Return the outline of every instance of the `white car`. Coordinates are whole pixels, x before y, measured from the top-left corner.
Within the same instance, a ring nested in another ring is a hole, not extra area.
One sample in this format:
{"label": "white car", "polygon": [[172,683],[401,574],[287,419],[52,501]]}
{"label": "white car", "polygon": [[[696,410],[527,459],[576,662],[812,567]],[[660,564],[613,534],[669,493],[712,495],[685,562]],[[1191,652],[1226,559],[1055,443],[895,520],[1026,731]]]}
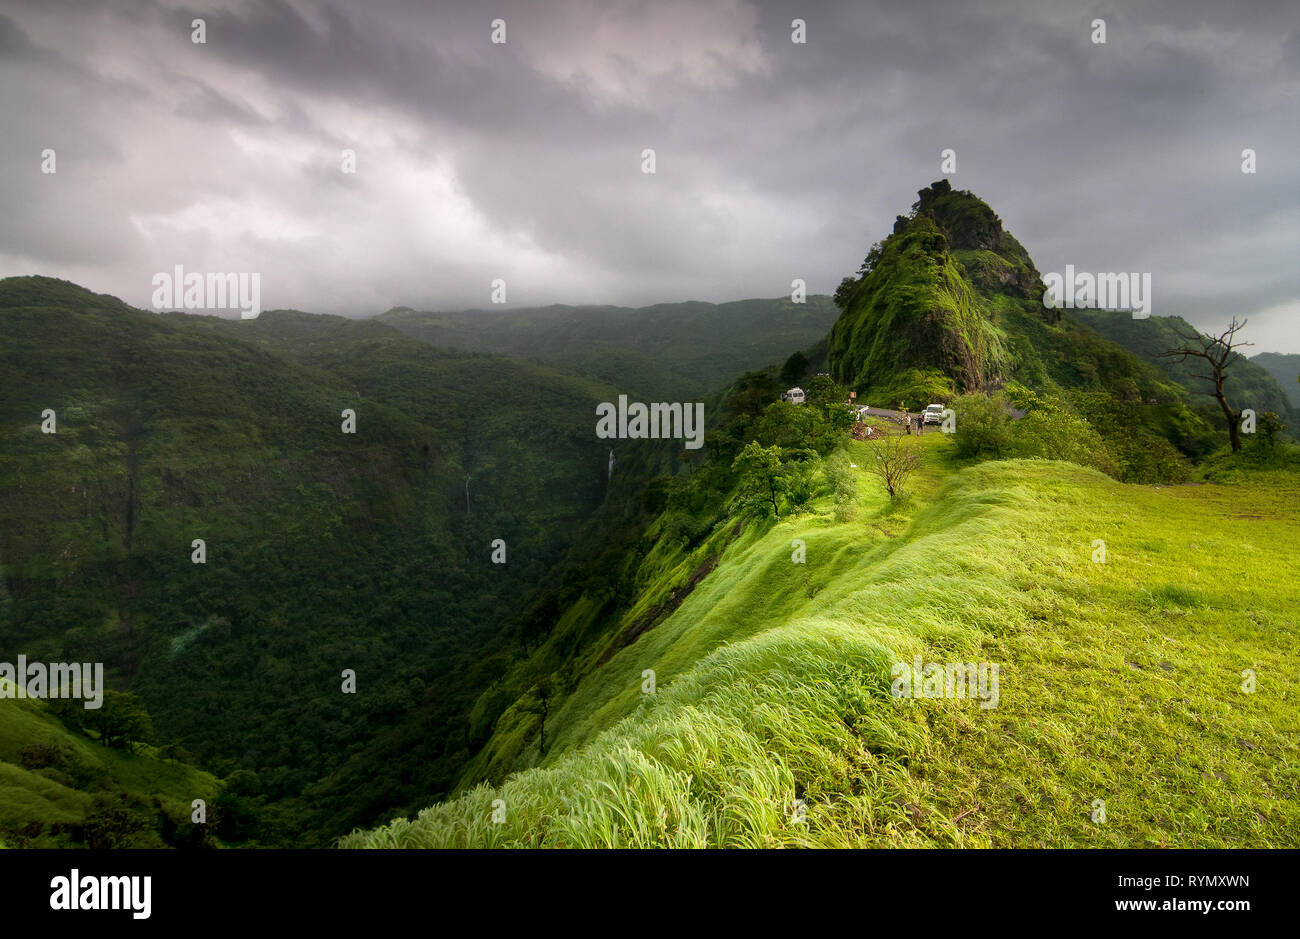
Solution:
{"label": "white car", "polygon": [[923,413],[923,422],[926,424],[937,423],[942,423],[945,407],[940,404],[931,404],[926,407]]}

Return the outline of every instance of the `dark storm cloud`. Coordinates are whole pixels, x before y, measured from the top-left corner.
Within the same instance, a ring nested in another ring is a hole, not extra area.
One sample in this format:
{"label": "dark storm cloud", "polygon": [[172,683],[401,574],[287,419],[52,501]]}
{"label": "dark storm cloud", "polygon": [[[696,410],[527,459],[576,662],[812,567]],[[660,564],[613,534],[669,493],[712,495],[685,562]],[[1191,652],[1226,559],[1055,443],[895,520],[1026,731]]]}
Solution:
{"label": "dark storm cloud", "polygon": [[0,58],[12,60],[19,60],[38,57],[40,50],[30,40],[26,34],[13,20],[0,14]]}
{"label": "dark storm cloud", "polygon": [[[994,207],[1044,270],[1152,271],[1156,312],[1179,313],[1205,327],[1244,313],[1259,346],[1300,351],[1299,170],[1300,23],[1293,4],[1152,3],[1120,8],[1031,3],[609,2],[375,3],[215,2],[6,5],[0,23],[1,200],[12,208],[0,230],[0,273],[58,273],[147,306],[149,277],[174,265],[263,272],[265,304],[365,315],[399,304],[436,308],[485,306],[492,278],[508,280],[511,305],[562,302],[642,303],[783,294],[795,276],[828,293],[939,172],[940,150],[957,150],[956,187],[974,190]],[[39,176],[39,152],[58,149],[59,174]],[[489,43],[490,20],[506,19],[508,43]],[[1260,172],[1243,176],[1240,152],[1255,148]],[[790,21],[807,20],[807,45],[790,43]],[[356,150],[358,174],[340,173],[341,150]],[[207,44],[190,43],[190,21],[206,20]],[[656,150],[657,174],[640,173],[642,149]],[[1106,45],[1089,41],[1094,17],[1106,19]]]}

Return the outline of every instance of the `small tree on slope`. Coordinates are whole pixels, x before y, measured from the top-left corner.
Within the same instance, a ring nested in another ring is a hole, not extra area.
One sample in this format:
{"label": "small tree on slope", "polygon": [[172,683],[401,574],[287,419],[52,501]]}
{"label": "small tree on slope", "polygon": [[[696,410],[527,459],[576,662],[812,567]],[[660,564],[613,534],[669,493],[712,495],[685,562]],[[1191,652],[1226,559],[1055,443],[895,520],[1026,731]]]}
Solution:
{"label": "small tree on slope", "polygon": [[872,446],[875,458],[870,467],[884,482],[891,499],[902,493],[908,478],[919,464],[919,458],[914,445],[905,442],[901,436],[888,435]]}

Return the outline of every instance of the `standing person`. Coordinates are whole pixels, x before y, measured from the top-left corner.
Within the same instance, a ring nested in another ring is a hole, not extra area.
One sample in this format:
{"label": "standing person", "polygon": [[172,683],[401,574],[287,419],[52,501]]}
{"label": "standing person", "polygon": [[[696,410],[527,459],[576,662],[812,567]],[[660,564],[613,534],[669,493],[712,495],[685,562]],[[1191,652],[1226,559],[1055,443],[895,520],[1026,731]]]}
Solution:
{"label": "standing person", "polygon": [[910,414],[904,413],[904,422],[905,432],[908,436],[912,434],[912,420]]}
{"label": "standing person", "polygon": [[916,415],[916,435],[918,436],[922,435],[924,428],[924,413]]}

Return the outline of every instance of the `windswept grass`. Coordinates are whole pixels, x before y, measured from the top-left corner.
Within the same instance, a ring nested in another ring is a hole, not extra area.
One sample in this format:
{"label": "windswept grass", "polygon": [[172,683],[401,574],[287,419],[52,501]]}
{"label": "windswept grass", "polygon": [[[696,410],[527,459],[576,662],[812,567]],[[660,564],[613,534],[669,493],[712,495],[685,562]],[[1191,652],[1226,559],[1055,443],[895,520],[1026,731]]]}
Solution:
{"label": "windswept grass", "polygon": [[[1300,588],[1291,573],[1300,561],[1300,483],[1293,473],[1266,474],[1228,485],[1153,487],[1125,485],[1072,464],[1032,461],[985,463],[942,476],[946,440],[922,438],[930,458],[909,502],[888,504],[864,475],[859,521],[835,523],[828,500],[819,512],[748,529],[731,543],[718,567],[670,617],[588,676],[548,725],[549,751],[540,764],[383,827],[342,838],[344,847],[938,846],[1169,847],[1294,846],[1300,843],[1297,760]],[[1001,670],[998,707],[985,709],[976,700],[895,700],[890,693],[890,666],[919,654],[928,662],[996,662]],[[807,564],[791,563],[791,541],[806,541]],[[657,693],[641,693],[643,669],[656,670]],[[1097,540],[1105,540],[1106,562],[1093,563]],[[1255,675],[1254,693],[1242,691],[1246,669]]]}

